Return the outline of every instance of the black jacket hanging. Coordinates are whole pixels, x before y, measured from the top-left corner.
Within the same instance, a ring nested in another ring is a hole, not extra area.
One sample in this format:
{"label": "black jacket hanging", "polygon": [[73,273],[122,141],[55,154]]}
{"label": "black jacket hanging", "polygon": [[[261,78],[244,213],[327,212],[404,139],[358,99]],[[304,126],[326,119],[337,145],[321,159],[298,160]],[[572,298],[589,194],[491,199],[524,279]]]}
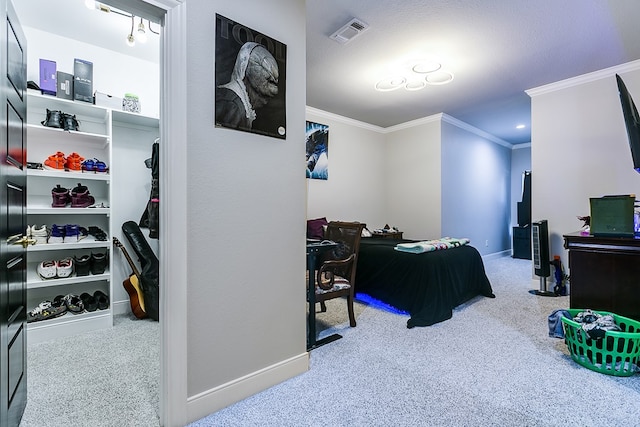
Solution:
{"label": "black jacket hanging", "polygon": [[152,146],[151,169],[152,174],[150,198],[139,222],[139,227],[149,228],[149,238],[159,239],[159,142],[154,142]]}

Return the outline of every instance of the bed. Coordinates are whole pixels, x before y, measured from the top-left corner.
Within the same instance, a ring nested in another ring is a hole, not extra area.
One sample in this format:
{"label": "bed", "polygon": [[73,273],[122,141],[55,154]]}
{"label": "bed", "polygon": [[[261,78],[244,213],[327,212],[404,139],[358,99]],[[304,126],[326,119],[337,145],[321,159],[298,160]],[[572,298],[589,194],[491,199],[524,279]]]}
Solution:
{"label": "bed", "polygon": [[397,244],[411,242],[406,240],[362,238],[360,246],[355,284],[355,293],[364,293],[395,308],[410,313],[407,328],[418,326],[429,326],[451,318],[455,307],[479,295],[491,298],[495,297],[484,269],[484,265],[480,254],[473,246],[467,245],[422,253],[413,253],[401,252],[394,249]]}

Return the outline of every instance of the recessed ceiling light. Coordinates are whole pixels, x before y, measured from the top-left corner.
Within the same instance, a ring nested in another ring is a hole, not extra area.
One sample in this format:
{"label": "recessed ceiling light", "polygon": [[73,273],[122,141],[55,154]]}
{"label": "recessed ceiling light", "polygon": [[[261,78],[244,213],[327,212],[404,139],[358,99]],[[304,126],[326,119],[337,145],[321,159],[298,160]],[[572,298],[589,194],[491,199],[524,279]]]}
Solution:
{"label": "recessed ceiling light", "polygon": [[428,84],[435,85],[441,85],[449,83],[453,80],[453,74],[446,71],[440,70],[429,74],[424,78]]}
{"label": "recessed ceiling light", "polygon": [[395,90],[401,87],[405,84],[406,80],[403,76],[396,76],[395,77],[391,77],[383,79],[376,83],[375,89],[379,91],[390,91]]}
{"label": "recessed ceiling light", "polygon": [[524,129],[526,126],[523,124],[518,124],[516,127],[516,129]]}

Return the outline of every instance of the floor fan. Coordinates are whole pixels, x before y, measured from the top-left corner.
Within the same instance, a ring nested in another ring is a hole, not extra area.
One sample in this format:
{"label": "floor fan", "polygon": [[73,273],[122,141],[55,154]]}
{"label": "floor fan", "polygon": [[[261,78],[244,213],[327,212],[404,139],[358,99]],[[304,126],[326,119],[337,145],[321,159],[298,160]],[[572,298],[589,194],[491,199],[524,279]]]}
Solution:
{"label": "floor fan", "polygon": [[537,290],[530,290],[529,292],[535,295],[544,296],[557,296],[554,292],[547,291],[547,278],[551,275],[549,251],[548,226],[547,220],[542,220],[537,222],[532,222],[532,253],[535,275],[539,276],[540,282],[540,288]]}

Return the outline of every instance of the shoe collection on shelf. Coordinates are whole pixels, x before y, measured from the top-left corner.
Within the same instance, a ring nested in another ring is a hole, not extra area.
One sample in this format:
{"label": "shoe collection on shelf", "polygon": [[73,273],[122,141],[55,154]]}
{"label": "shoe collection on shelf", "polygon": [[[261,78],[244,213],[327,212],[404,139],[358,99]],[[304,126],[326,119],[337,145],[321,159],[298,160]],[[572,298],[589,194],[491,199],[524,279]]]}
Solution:
{"label": "shoe collection on shelf", "polygon": [[[81,331],[112,326],[111,300],[110,243],[110,184],[109,165],[111,158],[111,132],[109,115],[106,109],[71,101],[61,100],[54,97],[30,95],[27,114],[28,149],[27,154],[27,223],[26,235],[32,244],[27,249],[27,294],[29,331],[36,342]],[[68,312],[83,315],[59,318]],[[46,321],[55,318],[55,322]]]}
{"label": "shoe collection on shelf", "polygon": [[93,312],[97,310],[105,310],[110,307],[108,295],[98,289],[92,294],[84,292],[79,295],[74,294],[58,295],[52,300],[46,300],[40,303],[33,309],[27,313],[27,322],[30,323],[38,321],[43,321],[56,318],[66,314],[68,312],[75,314],[80,314],[86,312]]}
{"label": "shoe collection on shelf", "polygon": [[[140,215],[149,193],[144,187],[148,184],[148,169],[132,170],[124,179],[115,172],[133,164],[133,159],[141,156],[141,164],[148,155],[151,142],[159,136],[159,122],[157,118],[112,109],[90,103],[63,99],[33,91],[27,91],[27,138],[26,163],[27,171],[26,218],[28,240],[26,273],[27,301],[30,322],[27,330],[31,344],[113,326],[113,314],[129,303],[126,292],[118,286],[130,273],[112,265],[112,240],[123,222]],[[70,311],[76,315],[61,315]]]}

